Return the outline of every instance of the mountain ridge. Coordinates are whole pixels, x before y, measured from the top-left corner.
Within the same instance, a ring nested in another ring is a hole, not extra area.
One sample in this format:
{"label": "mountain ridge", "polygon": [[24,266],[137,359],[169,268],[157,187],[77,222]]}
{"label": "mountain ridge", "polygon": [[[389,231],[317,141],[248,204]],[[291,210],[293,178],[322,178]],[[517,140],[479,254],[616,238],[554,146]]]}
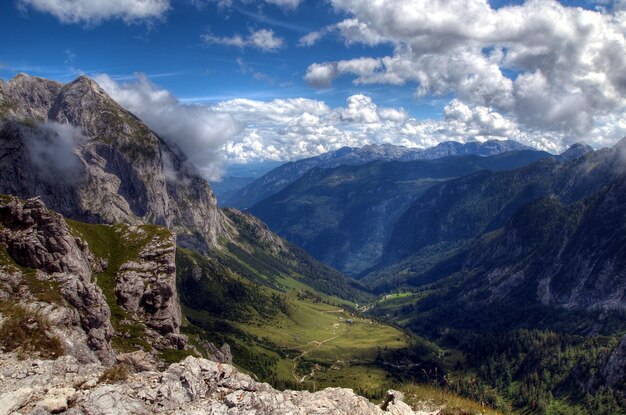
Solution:
{"label": "mountain ridge", "polygon": [[510,140],[493,140],[482,143],[474,142],[465,143],[447,142],[441,143],[434,147],[426,149],[415,149],[389,144],[372,144],[361,147],[346,147],[314,157],[286,163],[274,169],[230,196],[227,200],[223,201],[224,205],[240,208],[248,208],[269,196],[283,189],[314,167],[327,168],[337,167],[341,165],[358,165],[378,160],[394,160],[405,161],[425,159],[433,159],[447,156],[463,154],[491,155],[503,152],[517,150],[526,150],[530,148],[520,143]]}
{"label": "mountain ridge", "polygon": [[395,222],[413,201],[434,184],[483,169],[501,170],[514,168],[551,156],[547,152],[521,150],[489,156],[468,155],[447,157],[428,160],[402,161],[375,161],[355,166],[345,165],[334,168],[314,168],[279,192],[252,206],[248,211],[262,219],[278,234],[305,249],[318,259],[348,274],[357,275],[377,264]]}

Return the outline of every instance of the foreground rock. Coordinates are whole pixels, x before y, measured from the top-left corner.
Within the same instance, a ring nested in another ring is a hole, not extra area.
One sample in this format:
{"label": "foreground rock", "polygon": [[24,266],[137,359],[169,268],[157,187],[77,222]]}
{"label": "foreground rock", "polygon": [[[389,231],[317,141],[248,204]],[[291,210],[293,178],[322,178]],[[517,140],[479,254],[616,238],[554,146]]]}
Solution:
{"label": "foreground rock", "polygon": [[303,391],[277,391],[267,384],[257,382],[247,375],[240,373],[231,365],[190,357],[179,363],[173,364],[164,372],[148,371],[118,376],[117,383],[106,383],[107,374],[112,370],[97,364],[80,365],[75,358],[67,356],[54,360],[33,360],[17,361],[13,355],[0,353],[0,415],[16,412],[41,414],[56,413],[101,415],[110,414],[152,414],[157,413],[180,414],[293,414],[373,415],[377,414],[414,415],[410,407],[401,401],[403,395],[392,391],[381,406],[376,406],[364,398],[356,395],[351,389],[330,388],[314,393]]}

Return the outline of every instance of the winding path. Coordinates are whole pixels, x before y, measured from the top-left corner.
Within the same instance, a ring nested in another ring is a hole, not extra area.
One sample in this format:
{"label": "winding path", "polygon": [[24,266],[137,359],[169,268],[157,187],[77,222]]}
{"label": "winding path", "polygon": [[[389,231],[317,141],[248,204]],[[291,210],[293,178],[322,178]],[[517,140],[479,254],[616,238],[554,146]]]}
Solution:
{"label": "winding path", "polygon": [[310,342],[305,345],[305,347],[313,343],[317,345],[309,350],[304,351],[299,355],[293,358],[294,365],[292,369],[292,375],[296,381],[296,382],[303,383],[306,379],[314,374],[314,369],[309,375],[305,375],[299,379],[296,374],[296,370],[298,362],[297,361],[307,354],[317,349],[326,343],[341,336],[341,335],[345,334],[345,330],[344,333],[336,335],[330,338],[320,341],[315,340]]}

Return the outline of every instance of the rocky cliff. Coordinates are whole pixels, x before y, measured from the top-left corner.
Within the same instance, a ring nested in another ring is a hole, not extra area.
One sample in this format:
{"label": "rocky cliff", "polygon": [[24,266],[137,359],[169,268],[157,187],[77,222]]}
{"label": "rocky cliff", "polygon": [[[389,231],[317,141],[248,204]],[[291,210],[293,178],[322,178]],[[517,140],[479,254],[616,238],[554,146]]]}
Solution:
{"label": "rocky cliff", "polygon": [[176,232],[180,244],[205,252],[215,245],[226,226],[210,187],[195,171],[178,150],[169,146],[138,119],[115,102],[92,80],[83,76],[66,85],[44,79],[21,74],[4,84],[0,92],[0,193],[17,195],[24,198],[40,196],[48,206],[68,217],[94,223],[122,223],[137,224],[145,222],[163,225]]}
{"label": "rocky cliff", "polygon": [[[110,344],[113,331],[110,321],[110,311],[103,294],[93,280],[89,251],[84,241],[73,236],[61,217],[48,211],[39,198],[23,202],[13,198],[6,198],[0,204],[0,248],[3,252],[2,267],[0,271],[0,280],[3,284],[0,289],[4,319],[2,327],[5,331],[11,322],[17,325],[25,324],[21,320],[32,319],[37,325],[25,331],[26,341],[31,333],[40,330],[44,332],[43,336],[52,340],[46,345],[52,347],[55,339],[60,343],[60,350],[73,355],[83,362],[101,361],[107,364],[114,363],[114,354]],[[45,353],[49,351],[44,348],[34,351]],[[12,332],[6,331],[5,335],[9,336]]]}
{"label": "rocky cliff", "polygon": [[[27,355],[38,354],[48,358],[69,353],[81,362],[100,362],[107,365],[115,362],[116,354],[137,350],[154,351],[185,348],[186,338],[180,335],[181,313],[176,289],[175,246],[173,234],[165,229],[152,226],[119,226],[89,225],[72,222],[68,225],[61,215],[47,209],[40,198],[23,201],[14,197],[1,196],[0,204],[0,306],[2,339],[0,343],[5,350],[17,350]],[[12,341],[11,337],[22,338],[22,343]]]}

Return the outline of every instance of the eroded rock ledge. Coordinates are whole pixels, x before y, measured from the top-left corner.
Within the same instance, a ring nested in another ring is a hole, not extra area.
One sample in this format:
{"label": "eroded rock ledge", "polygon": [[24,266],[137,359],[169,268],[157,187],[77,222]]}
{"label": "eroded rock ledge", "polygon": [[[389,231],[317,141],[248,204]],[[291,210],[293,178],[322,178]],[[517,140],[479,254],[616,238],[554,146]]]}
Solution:
{"label": "eroded rock ledge", "polygon": [[17,361],[13,355],[0,353],[0,415],[12,413],[31,413],[41,415],[53,413],[101,415],[110,414],[214,414],[235,415],[239,414],[342,415],[412,415],[416,413],[402,401],[402,395],[391,390],[385,404],[378,406],[357,395],[350,389],[330,388],[314,393],[303,391],[277,391],[268,384],[256,382],[249,376],[240,372],[231,365],[190,357],[179,363],[173,364],[163,372],[149,371],[126,375],[116,383],[107,383],[103,380],[108,369],[98,364],[79,364],[75,358],[67,355],[56,360],[33,360]]}

